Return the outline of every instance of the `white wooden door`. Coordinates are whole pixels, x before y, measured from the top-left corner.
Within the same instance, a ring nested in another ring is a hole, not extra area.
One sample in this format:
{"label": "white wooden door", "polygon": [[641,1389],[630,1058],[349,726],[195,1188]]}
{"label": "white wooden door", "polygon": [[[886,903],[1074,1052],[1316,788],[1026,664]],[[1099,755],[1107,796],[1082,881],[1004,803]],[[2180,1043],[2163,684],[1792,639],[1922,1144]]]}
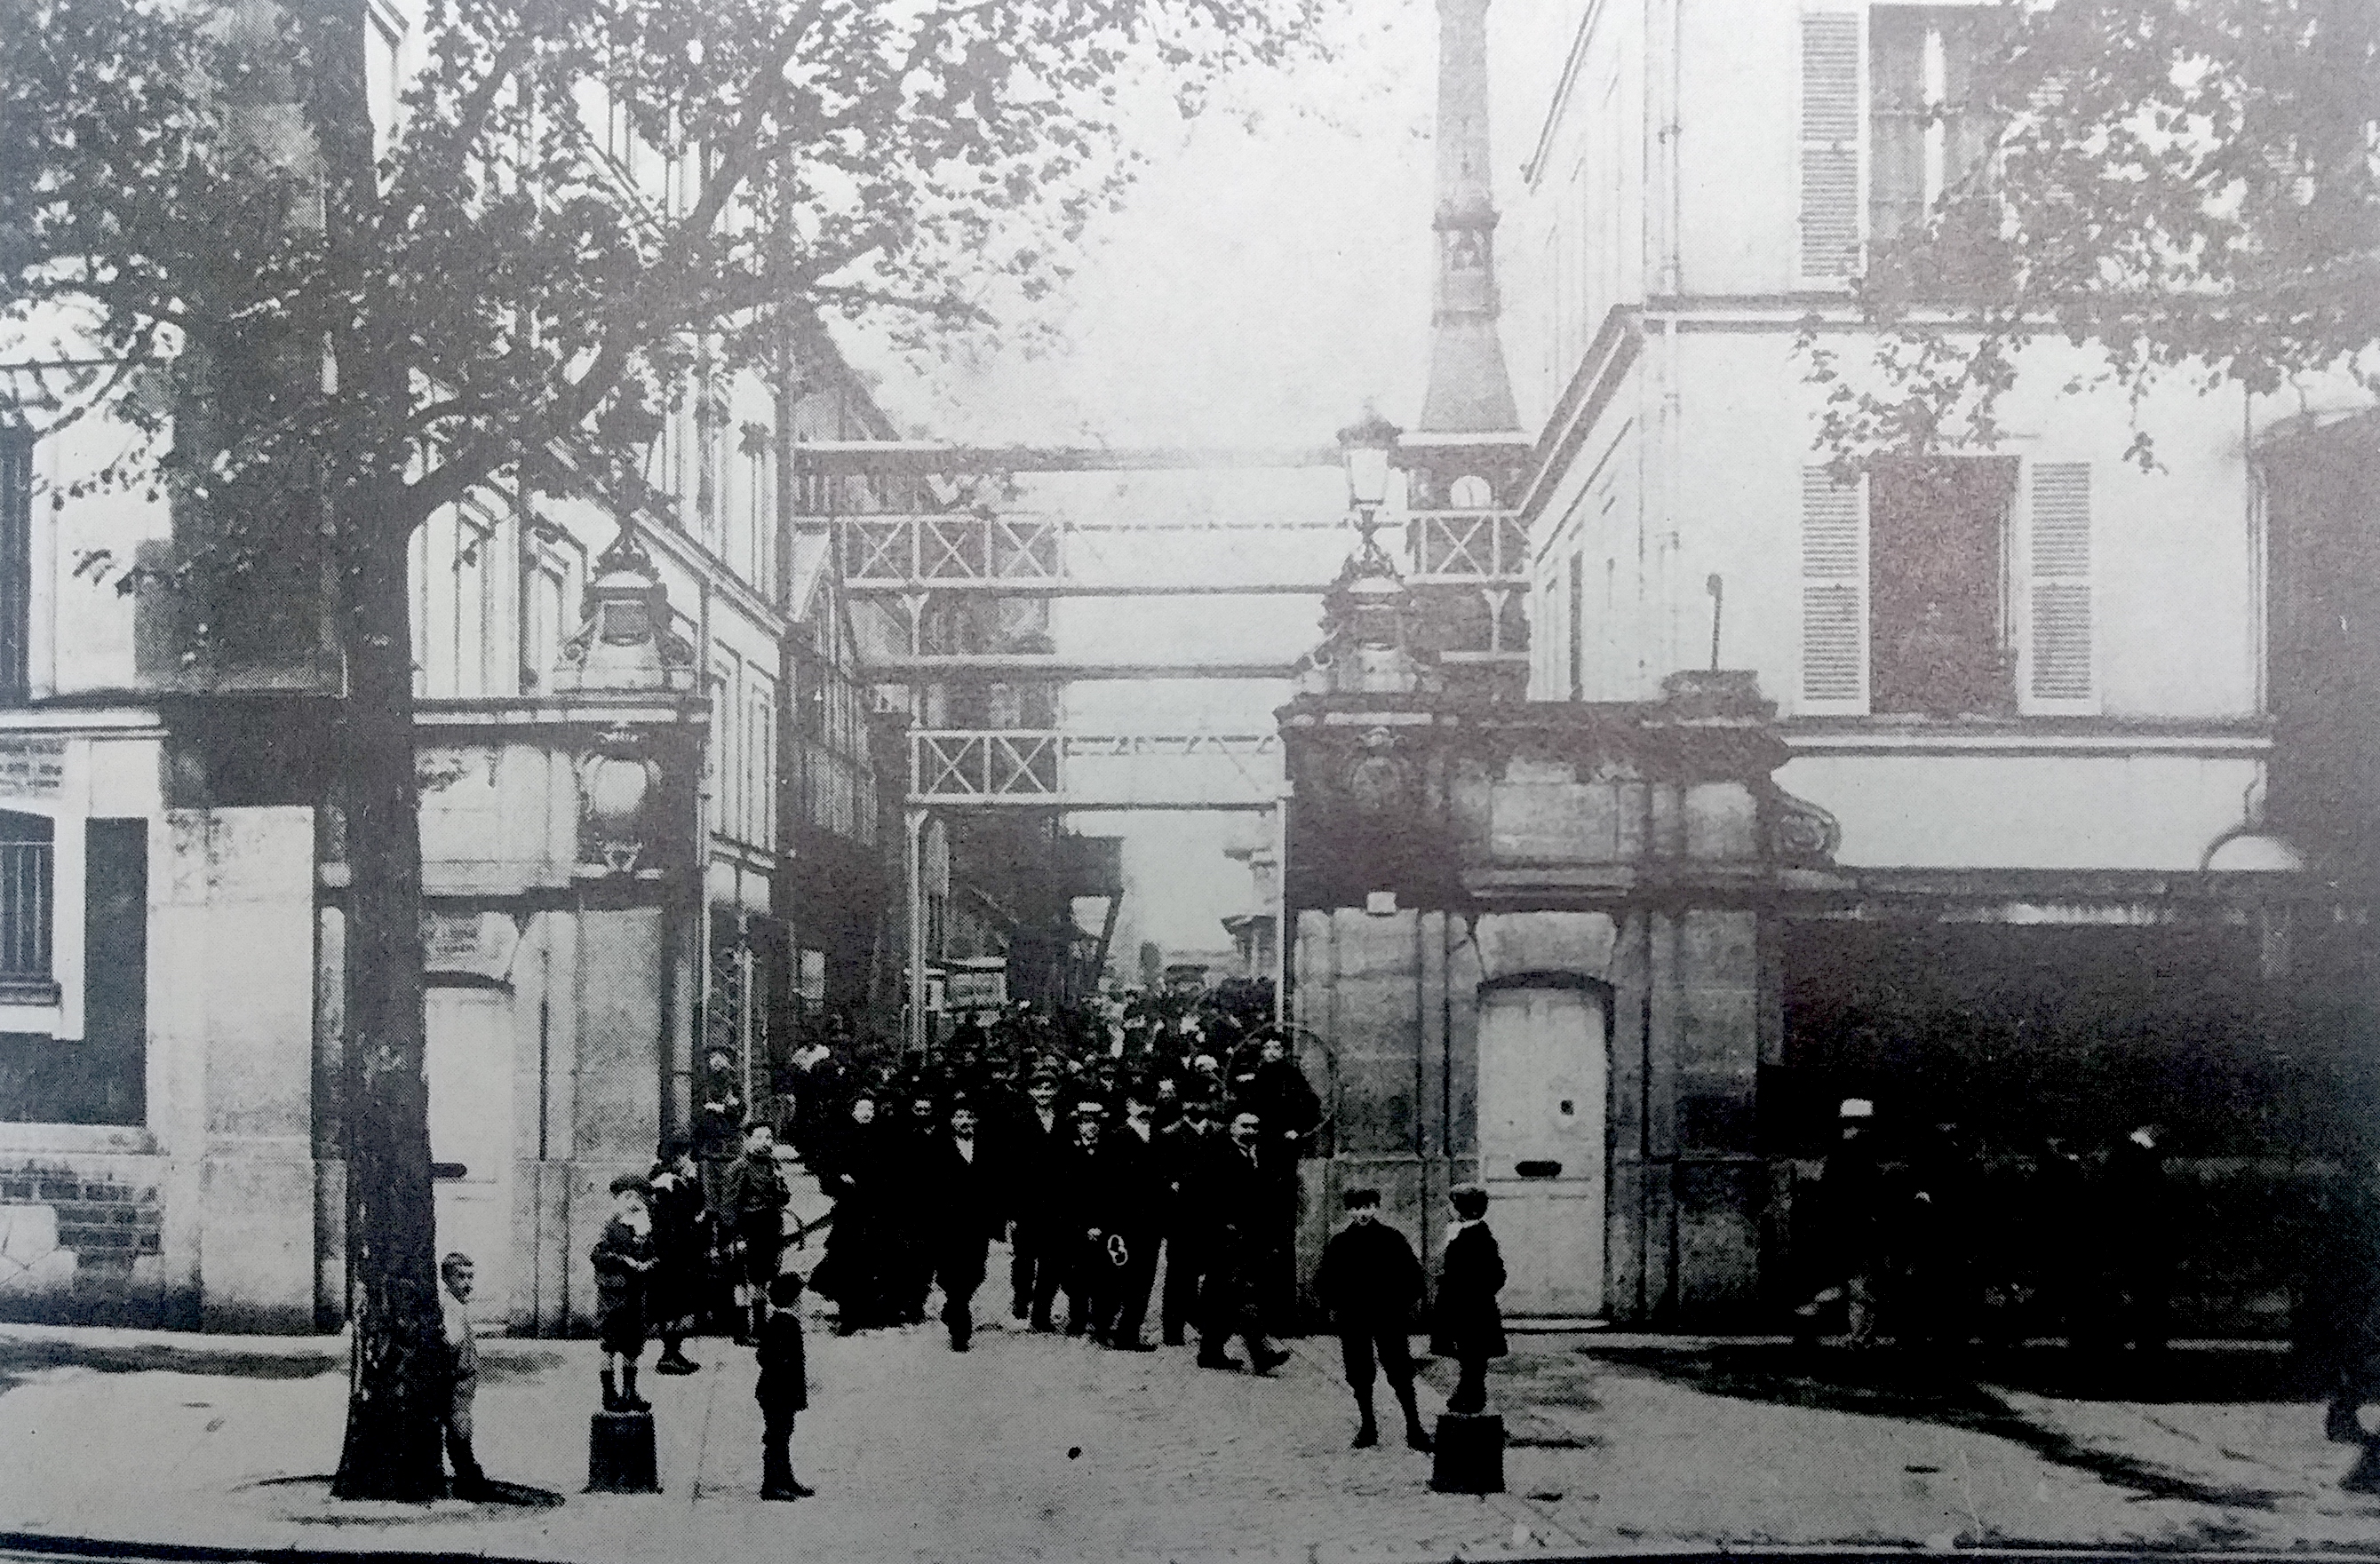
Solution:
{"label": "white wooden door", "polygon": [[459,1251],[474,1259],[477,1288],[468,1310],[476,1322],[496,1327],[505,1323],[515,1274],[512,1224],[514,1056],[510,998],[501,990],[434,988],[426,996],[426,1070],[438,1255]]}
{"label": "white wooden door", "polygon": [[1478,1042],[1478,1113],[1481,1179],[1492,1196],[1488,1220],[1498,1238],[1509,1276],[1500,1303],[1507,1315],[1599,1315],[1604,1308],[1607,1050],[1608,1021],[1600,994],[1575,987],[1492,989],[1482,997]]}

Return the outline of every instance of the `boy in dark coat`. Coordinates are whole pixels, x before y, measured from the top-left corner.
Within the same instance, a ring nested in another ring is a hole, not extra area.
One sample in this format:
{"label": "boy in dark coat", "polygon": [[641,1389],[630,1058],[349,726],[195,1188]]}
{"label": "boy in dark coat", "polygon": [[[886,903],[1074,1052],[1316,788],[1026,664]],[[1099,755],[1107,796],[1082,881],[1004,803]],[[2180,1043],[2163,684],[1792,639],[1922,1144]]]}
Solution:
{"label": "boy in dark coat", "polygon": [[638,1365],[646,1332],[648,1282],[658,1263],[652,1237],[646,1181],[635,1174],[621,1174],[610,1182],[615,1210],[590,1255],[597,1283],[598,1327],[604,1355],[601,1375],[606,1412],[642,1412],[650,1410],[636,1390]]}
{"label": "boy in dark coat", "polygon": [[791,1500],[814,1495],[814,1490],[796,1482],[790,1463],[789,1444],[797,1412],[808,1409],[805,1348],[797,1308],[805,1284],[799,1274],[788,1271],[772,1279],[765,1292],[766,1315],[759,1331],[757,1353],[759,1372],[755,1394],[763,1414],[763,1499]]}
{"label": "boy in dark coat", "polygon": [[1457,1414],[1477,1414],[1486,1409],[1485,1376],[1488,1360],[1508,1352],[1496,1297],[1507,1279],[1499,1245],[1484,1220],[1489,1200],[1486,1189],[1465,1185],[1453,1191],[1451,1199],[1456,1220],[1441,1259],[1433,1319],[1432,1352],[1456,1359],[1460,1372],[1457,1388],[1448,1400],[1448,1411]]}
{"label": "boy in dark coat", "polygon": [[778,1271],[784,1239],[783,1215],[792,1194],[775,1156],[773,1131],[767,1124],[754,1123],[746,1134],[745,1154],[728,1169],[720,1215],[731,1225],[735,1249],[742,1261],[735,1291],[738,1305],[737,1340],[745,1342],[756,1332],[765,1305],[765,1290]]}
{"label": "boy in dark coat", "polygon": [[1379,1442],[1374,1406],[1375,1361],[1387,1376],[1403,1414],[1406,1444],[1415,1450],[1432,1448],[1417,1412],[1408,1333],[1414,1310],[1421,1299],[1425,1282],[1423,1268],[1403,1234],[1377,1220],[1380,1197],[1375,1189],[1353,1189],[1342,1196],[1351,1222],[1325,1245],[1315,1279],[1315,1294],[1330,1313],[1340,1338],[1346,1377],[1358,1405],[1361,1422],[1353,1444],[1355,1449],[1374,1448]]}
{"label": "boy in dark coat", "polygon": [[675,1138],[663,1144],[649,1180],[654,1245],[661,1265],[649,1284],[648,1307],[664,1349],[654,1368],[662,1375],[693,1374],[701,1366],[685,1355],[682,1343],[705,1308],[710,1218],[690,1142]]}

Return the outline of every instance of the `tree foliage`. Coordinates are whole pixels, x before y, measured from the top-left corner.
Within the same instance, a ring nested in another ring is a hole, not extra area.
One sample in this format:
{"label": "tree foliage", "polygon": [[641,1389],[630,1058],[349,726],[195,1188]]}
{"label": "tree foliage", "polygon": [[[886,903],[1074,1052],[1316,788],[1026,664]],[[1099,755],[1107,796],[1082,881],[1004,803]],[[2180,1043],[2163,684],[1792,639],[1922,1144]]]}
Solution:
{"label": "tree foliage", "polygon": [[[1998,0],[1977,14],[1973,101],[1998,127],[1996,151],[1944,192],[1917,230],[1874,249],[1853,289],[1860,316],[1881,329],[1866,363],[1848,366],[1815,321],[1802,339],[1813,378],[1831,387],[1819,443],[1847,462],[1876,453],[1991,444],[1999,433],[1995,412],[2028,345],[2056,337],[2092,350],[2097,367],[2064,388],[2116,387],[2138,407],[2151,387],[2168,380],[2207,390],[2230,382],[2262,394],[2336,373],[2380,389],[2380,6],[2354,0]],[[2153,464],[2152,432],[2136,421],[2131,456]]]}
{"label": "tree foliage", "polygon": [[315,342],[371,372],[292,380],[273,406],[248,408],[204,459],[223,472],[302,464],[334,485],[395,491],[364,510],[407,527],[547,441],[634,450],[686,386],[697,355],[722,370],[765,357],[771,305],[877,314],[899,330],[993,321],[995,301],[1032,303],[1063,276],[1071,244],[1130,176],[1117,100],[1122,88],[1162,76],[1191,110],[1218,72],[1281,63],[1306,43],[1324,0],[1036,0],[1026,3],[839,0],[433,0],[417,44],[422,60],[368,188],[340,188],[307,133],[324,121],[320,60],[345,34],[267,6],[168,0],[0,0],[9,57],[0,80],[0,158],[21,175],[0,188],[0,285],[15,309],[70,304],[107,357],[140,358],[167,348],[239,355]]}
{"label": "tree foliage", "polygon": [[327,579],[344,682],[335,788],[348,867],[343,1117],[357,1320],[347,1438],[334,1491],[351,1497],[424,1498],[440,1491],[438,1310],[431,1231],[407,543],[421,522],[479,490],[626,491],[662,418],[747,367],[790,375],[784,346],[823,311],[877,317],[909,336],[1015,318],[1063,277],[1074,241],[1127,183],[1126,87],[1170,82],[1188,112],[1220,73],[1280,64],[1309,47],[1324,0],[428,0],[398,112],[374,123],[368,0],[0,0],[0,316],[116,365],[52,423],[100,404],[155,435],[154,464],[174,493],[177,578],[199,562],[249,601],[273,601]]}

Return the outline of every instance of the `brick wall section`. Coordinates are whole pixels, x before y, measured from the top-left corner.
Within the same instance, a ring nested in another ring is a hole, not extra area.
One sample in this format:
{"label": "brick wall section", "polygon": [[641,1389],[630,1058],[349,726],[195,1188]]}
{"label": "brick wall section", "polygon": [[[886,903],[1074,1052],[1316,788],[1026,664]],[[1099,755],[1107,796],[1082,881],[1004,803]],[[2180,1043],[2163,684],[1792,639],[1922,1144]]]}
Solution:
{"label": "brick wall section", "polygon": [[81,1178],[70,1170],[29,1166],[0,1175],[0,1205],[47,1205],[56,1208],[59,1246],[76,1253],[80,1271],[114,1271],[129,1277],[136,1257],[160,1254],[164,1207],[157,1190]]}

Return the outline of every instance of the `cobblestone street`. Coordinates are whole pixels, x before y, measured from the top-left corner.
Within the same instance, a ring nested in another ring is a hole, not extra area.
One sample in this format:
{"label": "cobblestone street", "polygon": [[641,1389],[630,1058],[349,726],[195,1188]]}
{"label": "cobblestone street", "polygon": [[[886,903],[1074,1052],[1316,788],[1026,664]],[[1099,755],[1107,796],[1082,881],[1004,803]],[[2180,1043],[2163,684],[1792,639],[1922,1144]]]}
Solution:
{"label": "cobblestone street", "polygon": [[[1430,1493],[1427,1458],[1399,1448],[1351,1451],[1352,1412],[1329,1338],[1310,1339],[1274,1379],[1199,1371],[1184,1350],[1129,1355],[1024,1330],[1002,1316],[961,1356],[929,1326],[836,1339],[824,1318],[811,1321],[812,1405],[795,1435],[795,1468],[820,1494],[793,1506],[761,1503],[750,1353],[710,1339],[694,1344],[701,1375],[643,1380],[662,1433],[662,1496],[584,1496],[586,1418],[595,1400],[592,1342],[487,1341],[478,1442],[493,1475],[566,1493],[559,1509],[333,1505],[324,1489],[345,1406],[343,1342],[13,1328],[0,1335],[0,1528],[13,1534],[270,1548],[407,1549],[587,1560],[773,1557],[792,1540],[821,1558],[1403,1558],[1720,1544],[2358,1546],[2380,1533],[2380,1504],[2336,1489],[2349,1452],[2322,1442],[2315,1408],[2256,1396],[2268,1364],[2239,1352],[2180,1353],[2175,1383],[2210,1385],[2208,1402],[2091,1400],[2003,1388],[1909,1392],[1828,1358],[1805,1374],[1776,1346],[1578,1336],[1518,1338],[1494,1385],[1511,1426],[1508,1494],[1484,1498]],[[1433,1365],[1424,1412],[1441,1407],[1447,1365]]]}

